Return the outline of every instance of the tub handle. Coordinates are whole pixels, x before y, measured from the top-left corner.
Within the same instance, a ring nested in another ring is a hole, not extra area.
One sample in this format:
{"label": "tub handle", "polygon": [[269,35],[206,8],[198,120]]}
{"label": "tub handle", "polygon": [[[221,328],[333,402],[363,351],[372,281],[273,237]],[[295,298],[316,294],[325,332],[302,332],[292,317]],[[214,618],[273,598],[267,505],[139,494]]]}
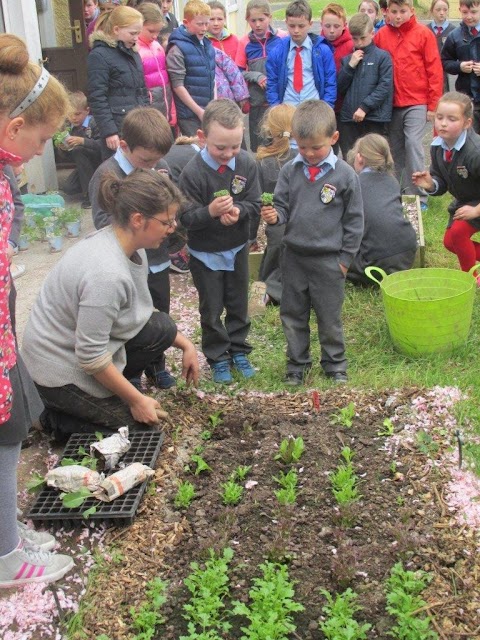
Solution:
{"label": "tub handle", "polygon": [[478,277],[475,275],[475,271],[479,271],[478,275],[480,276],[480,264],[476,264],[467,272],[475,278]]}
{"label": "tub handle", "polygon": [[[364,271],[367,276],[368,277],[379,285],[381,285],[382,282],[387,276],[387,274],[380,268],[373,266],[369,266],[371,267],[366,267]],[[382,281],[379,280],[371,274],[374,271],[381,275],[382,279]],[[478,266],[479,269],[480,265],[476,265]]]}

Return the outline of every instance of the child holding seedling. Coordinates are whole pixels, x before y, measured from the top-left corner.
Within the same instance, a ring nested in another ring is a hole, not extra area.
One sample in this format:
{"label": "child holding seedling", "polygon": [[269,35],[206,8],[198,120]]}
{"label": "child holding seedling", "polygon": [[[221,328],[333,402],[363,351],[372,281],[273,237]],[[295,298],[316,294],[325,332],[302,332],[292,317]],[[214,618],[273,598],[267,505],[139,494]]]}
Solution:
{"label": "child holding seedling", "polygon": [[[296,156],[297,150],[292,148],[292,119],[295,112],[295,107],[288,104],[280,104],[268,110],[262,125],[262,137],[269,142],[264,146],[259,147],[257,153],[257,163],[259,171],[260,186],[263,192],[261,200],[262,206],[273,206],[273,195],[277,182],[280,170],[284,164]],[[267,225],[266,232],[267,243],[260,267],[259,279],[266,283],[266,292],[265,303],[279,304],[281,299],[282,287],[280,260],[282,243],[285,227],[282,223],[275,225]]]}
{"label": "child holding seedling", "polygon": [[[448,208],[450,218],[444,238],[444,247],[457,255],[462,270],[467,271],[480,260],[480,244],[470,238],[480,230],[480,136],[472,130],[473,108],[471,100],[467,95],[457,92],[448,92],[440,99],[435,115],[435,129],[438,135],[433,141],[431,147],[431,162],[430,171],[414,172],[412,179],[415,184],[425,189],[431,195],[442,195],[448,191],[454,198]],[[480,277],[476,280],[480,286]]]}
{"label": "child holding seedling", "polygon": [[323,101],[309,100],[298,106],[292,121],[292,133],[298,145],[298,155],[282,167],[274,194],[274,207],[262,207],[261,215],[268,224],[286,224],[283,243],[282,266],[283,293],[280,308],[280,315],[287,343],[287,360],[286,385],[300,386],[311,367],[309,319],[312,305],[316,315],[321,349],[321,365],[326,376],[339,384],[348,381],[341,313],[344,296],[345,275],[359,248],[364,228],[362,198],[358,177],[349,165],[335,156],[332,149],[339,136],[333,109]]}
{"label": "child holding seedling", "polygon": [[[207,106],[198,135],[206,146],[186,166],[180,177],[179,186],[189,201],[179,218],[187,230],[191,273],[199,295],[202,336],[202,349],[211,368],[214,382],[224,384],[232,383],[231,366],[246,379],[256,374],[247,357],[252,350],[247,341],[250,325],[248,314],[248,239],[250,218],[258,213],[260,206],[260,193],[256,163],[241,147],[243,135],[243,118],[241,110],[233,101],[223,99],[213,101]],[[221,316],[225,310],[225,323]]]}
{"label": "child holding seedling", "polygon": [[394,166],[388,142],[383,136],[372,133],[357,140],[347,159],[359,176],[362,194],[364,213],[364,232],[360,248],[347,273],[347,279],[358,284],[369,285],[374,283],[364,273],[365,268],[369,266],[381,267],[387,274],[412,268],[417,248],[416,234],[411,224],[404,216],[399,183],[393,175]]}

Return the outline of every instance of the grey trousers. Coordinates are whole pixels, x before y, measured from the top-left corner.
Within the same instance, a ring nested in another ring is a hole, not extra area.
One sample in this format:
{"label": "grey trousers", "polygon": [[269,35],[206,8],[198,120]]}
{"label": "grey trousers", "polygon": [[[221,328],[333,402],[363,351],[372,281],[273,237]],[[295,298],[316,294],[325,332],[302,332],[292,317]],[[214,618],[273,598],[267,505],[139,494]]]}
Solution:
{"label": "grey trousers", "polygon": [[2,475],[0,486],[0,556],[6,555],[15,549],[19,542],[19,537],[17,525],[17,467],[19,459],[21,447],[21,443],[9,445],[0,445],[0,467]]}
{"label": "grey trousers", "polygon": [[426,201],[427,195],[425,191],[415,186],[412,181],[412,174],[416,171],[423,171],[425,167],[425,158],[423,142],[427,120],[427,105],[416,105],[403,108],[394,108],[389,130],[389,137],[392,155],[394,159],[396,175],[401,187],[402,194],[419,195]]}
{"label": "grey trousers", "polygon": [[344,297],[345,279],[339,265],[337,256],[299,256],[285,246],[282,256],[282,267],[283,289],[280,307],[280,315],[287,344],[287,373],[294,372],[302,373],[311,366],[309,318],[312,306],[316,315],[318,332],[321,348],[321,365],[325,373],[346,372],[347,367],[341,314]]}

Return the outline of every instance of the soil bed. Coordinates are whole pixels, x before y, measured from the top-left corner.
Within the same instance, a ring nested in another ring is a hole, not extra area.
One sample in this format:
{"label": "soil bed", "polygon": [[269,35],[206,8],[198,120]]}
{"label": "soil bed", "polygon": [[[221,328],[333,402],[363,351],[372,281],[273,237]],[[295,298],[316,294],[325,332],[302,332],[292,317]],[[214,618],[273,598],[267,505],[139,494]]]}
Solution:
{"label": "soil bed", "polygon": [[[423,568],[434,576],[424,595],[439,638],[480,638],[478,626],[480,603],[476,557],[478,541],[471,530],[454,526],[453,516],[442,498],[443,487],[450,478],[447,470],[434,462],[452,441],[439,414],[429,433],[432,437],[429,449],[403,444],[391,453],[384,448],[390,439],[377,436],[385,417],[394,418],[397,433],[412,417],[411,400],[421,392],[415,389],[401,392],[362,394],[350,390],[334,389],[321,395],[319,410],[313,408],[312,393],[266,397],[255,393],[231,398],[217,396],[200,399],[187,392],[163,397],[162,404],[170,411],[169,434],[176,442],[166,446],[156,478],[156,489],[147,496],[136,523],[128,529],[111,533],[124,559],[109,575],[99,576],[89,595],[95,606],[91,614],[87,612],[83,623],[89,637],[102,632],[115,639],[128,638],[129,606],[142,601],[144,583],[157,575],[169,581],[168,601],[162,610],[167,622],[159,628],[157,638],[176,640],[187,631],[181,608],[189,596],[181,581],[190,573],[190,562],[206,560],[208,549],[232,548],[235,554],[230,566],[232,599],[247,601],[252,578],[259,575],[258,565],[267,559],[288,563],[290,578],[295,581],[295,599],[304,605],[305,611],[295,616],[297,638],[317,640],[324,637],[318,626],[324,601],[320,588],[336,593],[349,586],[359,594],[359,604],[364,608],[357,618],[372,623],[368,638],[386,638],[392,622],[385,613],[385,581],[393,565],[401,559],[409,569]],[[299,475],[300,493],[296,505],[280,508],[273,492],[278,486],[271,477],[289,469],[274,459],[282,439],[290,435],[303,437],[306,452],[294,467]],[[356,453],[353,462],[362,498],[348,514],[352,524],[346,526],[333,499],[329,475],[341,461],[341,450],[347,445]],[[253,465],[247,480],[259,483],[246,491],[238,507],[223,506],[220,486],[239,465]],[[204,429],[211,429],[208,416],[220,412],[223,422],[216,427],[202,455],[213,471],[197,476],[183,471]],[[184,513],[172,506],[179,478],[190,480],[196,487],[196,498]],[[332,424],[331,415],[354,401],[356,412],[351,429]],[[235,619],[229,638],[239,638],[245,620]]]}

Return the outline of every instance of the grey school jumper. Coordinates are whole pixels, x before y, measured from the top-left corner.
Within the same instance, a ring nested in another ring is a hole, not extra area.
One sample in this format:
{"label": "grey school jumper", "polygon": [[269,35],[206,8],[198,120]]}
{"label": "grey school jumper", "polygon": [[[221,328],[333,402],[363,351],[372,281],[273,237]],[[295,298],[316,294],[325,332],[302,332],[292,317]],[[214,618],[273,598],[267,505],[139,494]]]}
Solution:
{"label": "grey school jumper", "polygon": [[358,250],[363,232],[363,208],[360,185],[357,176],[351,167],[341,160],[337,160],[335,168],[315,182],[310,182],[305,175],[303,163],[287,163],[280,172],[274,198],[274,205],[279,215],[279,223],[286,222],[284,241],[285,250],[282,257],[283,292],[280,309],[282,323],[287,342],[287,372],[304,373],[311,365],[309,318],[312,305],[317,317],[318,330],[321,347],[321,366],[327,375],[346,371],[346,363],[341,313],[343,303],[345,278],[339,265],[349,266]]}

